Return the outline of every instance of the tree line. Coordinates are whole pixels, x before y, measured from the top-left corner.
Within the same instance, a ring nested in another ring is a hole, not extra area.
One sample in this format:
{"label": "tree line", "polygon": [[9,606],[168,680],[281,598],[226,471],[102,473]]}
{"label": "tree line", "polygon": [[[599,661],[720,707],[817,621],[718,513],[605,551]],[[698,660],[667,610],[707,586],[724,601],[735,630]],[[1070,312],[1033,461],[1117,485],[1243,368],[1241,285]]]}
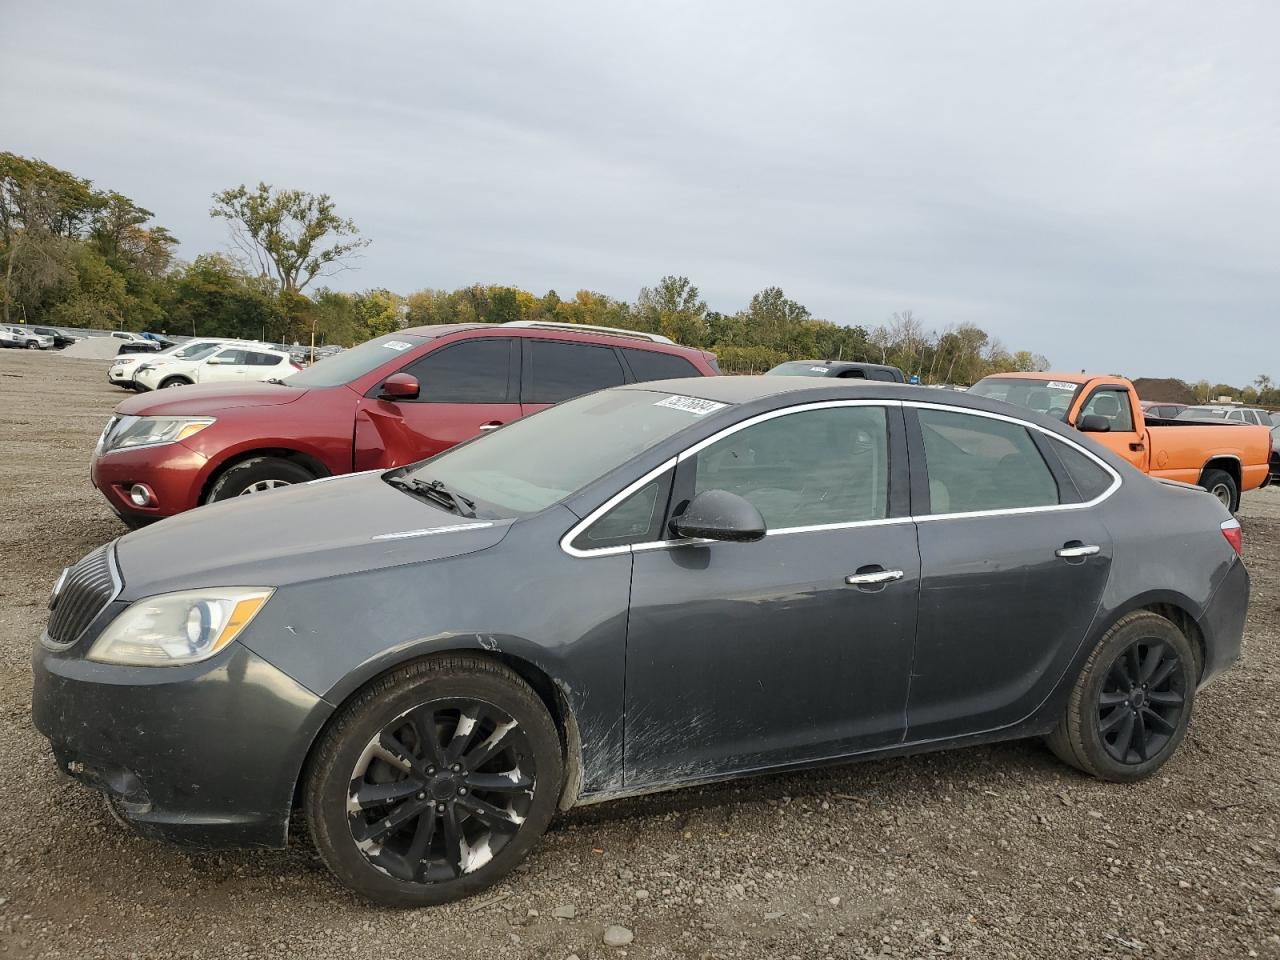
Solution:
{"label": "tree line", "polygon": [[817,317],[778,287],[765,287],[732,314],[711,309],[689,277],[670,275],[640,290],[633,303],[585,289],[563,298],[553,290],[541,295],[508,285],[477,284],[453,290],[424,289],[404,295],[383,288],[346,293],[323,285],[323,279],[352,266],[368,243],[351,220],[340,217],[330,196],[258,185],[233,187],[214,195],[210,215],[228,222],[230,249],[181,260],[176,257],[177,239],[135,201],[36,159],[0,152],[0,306],[2,321],[298,342],[352,344],[409,326],[468,322],[547,321],[629,328],[663,334],[678,342],[715,351],[725,372],[760,372],[788,359],[844,359],[893,364],[926,382],[970,384],[993,372],[1046,370],[1049,360],[1028,350],[1011,351],[975,324],[931,328],[909,309],[875,325],[841,324]]}

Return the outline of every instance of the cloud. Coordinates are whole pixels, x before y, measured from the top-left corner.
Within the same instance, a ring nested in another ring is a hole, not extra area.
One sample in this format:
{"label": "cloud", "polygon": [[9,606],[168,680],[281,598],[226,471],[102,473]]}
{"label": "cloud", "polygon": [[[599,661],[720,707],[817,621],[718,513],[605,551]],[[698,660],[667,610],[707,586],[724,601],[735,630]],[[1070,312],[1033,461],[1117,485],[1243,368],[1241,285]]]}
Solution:
{"label": "cloud", "polygon": [[968,4],[677,2],[439,5],[395,1],[358,9],[344,3],[94,4],[81,1],[23,7],[0,38],[1,113],[8,149],[41,157],[136,198],[182,239],[184,255],[225,245],[222,225],[206,216],[211,192],[257,179],[329,193],[374,242],[360,269],[339,278],[345,286],[450,287],[474,281],[515,283],[534,290],[592,288],[625,298],[668,271],[690,275],[716,309],[735,310],[763,285],[779,284],[821,317],[869,325],[909,307],[937,327],[976,321],[1011,346],[1046,353],[1059,367],[1247,382],[1267,360],[1249,348],[1276,325],[1280,156],[1279,69],[1269,47],[1280,23],[1275,4],[972,2]]}

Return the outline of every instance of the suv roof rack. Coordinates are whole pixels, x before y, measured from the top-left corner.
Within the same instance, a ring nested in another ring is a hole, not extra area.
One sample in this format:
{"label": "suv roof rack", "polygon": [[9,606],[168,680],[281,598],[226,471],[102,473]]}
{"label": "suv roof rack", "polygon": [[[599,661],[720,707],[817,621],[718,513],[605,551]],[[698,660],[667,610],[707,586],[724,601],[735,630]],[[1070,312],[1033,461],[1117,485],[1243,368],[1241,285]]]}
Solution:
{"label": "suv roof rack", "polygon": [[595,325],[545,321],[510,321],[501,325],[508,327],[516,327],[578,331],[636,339],[665,344],[676,345],[674,341],[662,335],[653,333]]}

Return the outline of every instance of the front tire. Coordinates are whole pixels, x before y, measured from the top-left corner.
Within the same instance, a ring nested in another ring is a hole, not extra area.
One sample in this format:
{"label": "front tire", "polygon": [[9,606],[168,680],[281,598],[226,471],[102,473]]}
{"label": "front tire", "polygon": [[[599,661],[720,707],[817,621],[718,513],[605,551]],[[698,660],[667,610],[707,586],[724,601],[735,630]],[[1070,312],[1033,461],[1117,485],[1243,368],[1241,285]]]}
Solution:
{"label": "front tire", "polygon": [[1070,694],[1063,719],[1046,740],[1050,748],[1064,762],[1103,780],[1130,783],[1147,777],[1161,767],[1178,748],[1189,725],[1200,668],[1191,642],[1174,623],[1150,611],[1135,611],[1116,622],[1091,653]]}
{"label": "front tire", "polygon": [[539,697],[517,674],[493,660],[466,656],[442,656],[415,662],[375,681],[344,707],[324,734],[309,763],[304,782],[304,807],[312,838],[323,861],[340,882],[374,903],[399,907],[434,905],[471,895],[495,884],[523,859],[545,831],[555,811],[563,777],[563,752],[557,729]]}
{"label": "front tire", "polygon": [[34,341],[30,341],[26,343],[26,348],[30,350],[39,350],[40,346],[38,342]]}
{"label": "front tire", "polygon": [[1209,469],[1203,474],[1200,485],[1207,491],[1214,495],[1230,511],[1234,514],[1239,510],[1240,494],[1238,486],[1234,478],[1226,471],[1215,469]]}
{"label": "front tire", "polygon": [[216,502],[307,482],[317,478],[315,474],[303,466],[284,458],[263,456],[245,460],[225,470],[212,485],[206,498],[205,503]]}
{"label": "front tire", "polygon": [[182,377],[172,377],[163,381],[159,384],[157,389],[162,389],[178,387],[185,385],[191,385],[192,381]]}

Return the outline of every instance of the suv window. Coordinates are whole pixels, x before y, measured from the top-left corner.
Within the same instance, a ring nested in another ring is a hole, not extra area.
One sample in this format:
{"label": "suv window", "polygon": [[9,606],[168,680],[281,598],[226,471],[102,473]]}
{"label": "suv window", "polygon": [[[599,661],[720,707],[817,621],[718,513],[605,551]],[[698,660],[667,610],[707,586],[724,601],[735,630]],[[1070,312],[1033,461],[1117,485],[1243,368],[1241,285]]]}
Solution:
{"label": "suv window", "polygon": [[886,412],[882,406],[849,406],[796,412],[772,418],[734,432],[696,454],[694,493],[720,488],[744,497],[759,509],[768,529],[874,520],[887,517],[888,457]]}
{"label": "suv window", "polygon": [[878,369],[870,369],[870,379],[879,381],[892,382],[897,382],[897,379],[891,371]]}
{"label": "suv window", "polygon": [[621,365],[612,347],[549,340],[525,339],[526,375],[522,391],[522,401],[529,403],[555,403],[586,393],[624,383],[626,378]]}
{"label": "suv window", "polygon": [[248,362],[246,359],[247,352],[242,349],[225,349],[216,354],[221,364],[229,364],[244,365]]}
{"label": "suv window", "polygon": [[1133,432],[1134,428],[1128,392],[1124,389],[1103,387],[1095,390],[1081,410],[1077,418],[1087,415],[1102,416],[1110,422],[1112,432]]}
{"label": "suv window", "polygon": [[421,390],[419,401],[442,403],[507,403],[509,398],[511,340],[507,337],[465,340],[433,350],[405,367],[402,371],[417,377]]}
{"label": "suv window", "polygon": [[245,361],[247,365],[254,366],[274,366],[278,364],[282,361],[282,357],[272,354],[257,352],[247,352],[245,355]]}
{"label": "suv window", "polygon": [[695,366],[685,358],[665,353],[629,348],[622,348],[627,363],[638,382],[699,376],[699,372]]}
{"label": "suv window", "polygon": [[936,410],[920,409],[918,415],[923,436],[932,514],[962,513],[1053,505],[1059,503],[1059,493],[1053,475],[1025,427],[1009,422],[980,416]]}

